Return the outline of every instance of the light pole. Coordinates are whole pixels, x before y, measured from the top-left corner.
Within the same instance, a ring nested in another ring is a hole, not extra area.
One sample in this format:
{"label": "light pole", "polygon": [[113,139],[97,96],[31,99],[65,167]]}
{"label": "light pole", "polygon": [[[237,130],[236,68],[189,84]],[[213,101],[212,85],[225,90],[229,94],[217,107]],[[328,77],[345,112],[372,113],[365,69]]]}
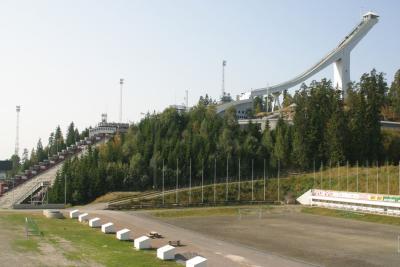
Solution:
{"label": "light pole", "polygon": [[120,103],[119,118],[119,122],[122,123],[122,92],[123,88],[124,80],[123,78],[120,78]]}
{"label": "light pole", "polygon": [[190,164],[189,169],[190,173],[189,176],[189,204],[191,204],[191,200],[192,192],[191,188],[192,174],[191,157],[190,159]]}
{"label": "light pole", "polygon": [[203,204],[204,200],[204,162],[202,159],[202,178],[201,185],[202,183],[201,188],[201,200]]}
{"label": "light pole", "polygon": [[252,195],[252,201],[254,201],[254,169],[253,171],[254,165],[254,159],[252,159],[252,168],[251,177],[251,181],[252,191],[251,189]]}
{"label": "light pole", "polygon": [[164,206],[165,202],[164,187],[165,168],[164,167],[164,158],[163,160],[162,175],[162,203]]}
{"label": "light pole", "polygon": [[64,175],[64,206],[66,206],[67,200],[67,178],[65,173]]}
{"label": "light pole", "polygon": [[323,163],[321,160],[320,171],[320,190],[322,190],[323,186],[322,188],[323,177],[322,173],[323,169]]}
{"label": "light pole", "polygon": [[263,198],[264,202],[266,199],[266,161],[264,158],[264,170],[263,175],[264,173],[263,177],[264,175],[263,179],[264,177],[264,183]]}
{"label": "light pole", "polygon": [[178,175],[179,170],[178,168],[179,164],[178,166],[179,162],[179,159],[177,159],[176,174],[176,204],[178,204],[178,186],[179,186],[178,181],[179,175],[178,177],[179,173]]}
{"label": "light pole", "polygon": [[238,172],[239,170],[238,177],[238,201],[240,201],[241,187],[241,166],[240,157],[239,159],[239,164],[238,168],[239,166]]}
{"label": "light pole", "polygon": [[278,203],[280,200],[280,161],[278,158]]}
{"label": "light pole", "polygon": [[215,205],[216,199],[216,156],[214,159],[214,178],[213,193],[214,193],[213,196],[214,203]]}
{"label": "light pole", "polygon": [[228,192],[229,188],[228,190],[229,171],[229,159],[227,156],[226,167],[226,194],[225,201],[228,201],[228,197],[229,191]]}

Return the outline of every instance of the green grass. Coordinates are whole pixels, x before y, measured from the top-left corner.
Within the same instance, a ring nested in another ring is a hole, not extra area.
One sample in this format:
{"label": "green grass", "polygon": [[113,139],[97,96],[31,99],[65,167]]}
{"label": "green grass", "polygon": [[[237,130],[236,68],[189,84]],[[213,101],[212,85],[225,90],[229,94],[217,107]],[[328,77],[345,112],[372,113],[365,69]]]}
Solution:
{"label": "green grass", "polygon": [[[48,219],[41,215],[28,215],[35,220],[38,226],[43,233],[42,239],[51,243],[57,243],[57,237],[71,242],[71,245],[76,248],[76,254],[69,252],[64,252],[64,256],[68,259],[75,260],[87,259],[110,267],[117,266],[179,266],[174,262],[164,262],[157,259],[154,250],[144,251],[136,251],[133,247],[132,242],[122,242],[116,239],[114,235],[106,235],[97,229],[93,229],[74,220],[68,219]],[[0,216],[0,221],[2,225],[11,225],[18,226],[23,229],[25,218],[28,214],[5,213]],[[37,247],[36,239],[30,239],[26,241],[18,241],[14,244],[17,249],[32,251],[36,251]]]}
{"label": "green grass", "polygon": [[400,226],[400,218],[396,217],[387,216],[371,214],[360,213],[348,211],[330,209],[313,207],[305,207],[301,209],[301,212],[309,214],[319,215],[326,216],[341,218],[357,220],[361,221],[393,225]]}
{"label": "green grass", "polygon": [[[233,216],[238,214],[238,211],[239,207],[211,207],[212,208],[194,208],[182,209],[166,210],[151,212],[152,215],[156,217],[163,218],[169,218],[192,217],[215,216]],[[273,207],[267,206],[265,206],[265,209],[269,209]],[[244,207],[240,207],[241,208],[246,208]]]}
{"label": "green grass", "polygon": [[[330,190],[377,193],[399,195],[399,170],[398,166],[389,165],[388,167],[384,166],[379,168],[375,167],[351,167],[347,168],[346,166],[326,168],[322,171],[310,172],[298,175],[289,175],[281,177],[280,182],[280,193],[279,200],[283,201],[285,197],[288,193],[292,194],[295,199],[311,188]],[[264,180],[259,178],[254,180],[254,190],[252,194],[252,186],[251,181],[241,181],[240,186],[240,200],[244,201],[248,201],[252,200],[252,195],[256,201],[262,201],[264,198]],[[201,202],[201,187],[192,188],[191,197],[188,188],[178,192],[178,202],[183,205],[189,204],[190,197],[192,203],[197,203]],[[274,178],[267,180],[265,187],[266,191],[266,200],[278,201],[278,179]],[[235,201],[239,200],[239,183],[233,179],[228,185],[228,201]],[[203,194],[203,199],[205,203],[213,203],[214,199],[214,185],[210,184],[205,184]],[[215,194],[217,202],[222,202],[226,200],[226,184],[222,183],[215,186]],[[162,204],[162,196],[155,196],[154,198],[148,199],[140,199],[139,202],[144,203]],[[176,203],[176,196],[175,192],[165,194],[164,203],[169,204]],[[126,207],[120,206],[123,208],[128,208],[136,202],[127,203]]]}
{"label": "green grass", "polygon": [[17,239],[13,240],[12,247],[15,250],[21,252],[34,252],[38,253],[40,252],[39,247],[39,242],[37,238],[33,238],[29,239]]}

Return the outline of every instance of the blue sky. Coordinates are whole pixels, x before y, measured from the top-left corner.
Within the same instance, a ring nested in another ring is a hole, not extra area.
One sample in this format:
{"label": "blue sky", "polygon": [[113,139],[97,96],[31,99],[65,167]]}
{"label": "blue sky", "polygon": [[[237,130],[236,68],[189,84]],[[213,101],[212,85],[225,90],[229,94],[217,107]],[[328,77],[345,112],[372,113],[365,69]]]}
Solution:
{"label": "blue sky", "polygon": [[[400,38],[398,34],[400,23],[398,16],[400,5],[398,1],[316,1],[258,1],[246,0],[190,1],[186,0],[156,1],[151,0],[133,1],[0,1],[0,89],[1,93],[0,114],[0,160],[13,154],[15,138],[15,105],[21,105],[20,150],[34,147],[40,137],[46,145],[49,133],[59,124],[64,132],[71,120],[81,129],[99,122],[101,113],[107,112],[110,120],[118,121],[119,78],[125,77],[123,121],[137,121],[142,117],[141,112],[160,111],[169,105],[183,103],[185,89],[189,90],[189,104],[194,104],[200,96],[207,93],[216,99],[221,93],[221,63],[223,59],[227,60],[226,75],[226,90],[234,95],[248,90],[282,82],[300,73],[328,53],[360,21],[362,13],[371,10],[381,15],[380,21],[351,53],[351,78],[356,81],[361,74],[374,68],[387,74],[387,79],[391,83],[395,71],[400,68]],[[333,78],[333,68],[329,67],[312,79]]]}

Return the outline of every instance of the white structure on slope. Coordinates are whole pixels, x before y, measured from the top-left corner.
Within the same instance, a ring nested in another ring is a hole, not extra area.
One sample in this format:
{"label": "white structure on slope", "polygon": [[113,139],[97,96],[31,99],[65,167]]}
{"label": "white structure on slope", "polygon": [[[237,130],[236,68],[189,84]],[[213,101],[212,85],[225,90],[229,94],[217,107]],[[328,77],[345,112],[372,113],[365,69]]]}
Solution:
{"label": "white structure on slope", "polygon": [[[273,86],[269,86],[253,90],[250,93],[250,97],[246,99],[242,97],[237,101],[228,102],[218,106],[217,113],[223,113],[228,108],[232,106],[243,109],[242,111],[252,107],[252,102],[254,97],[258,96],[262,97],[268,95],[272,95],[276,100],[282,92],[299,84],[305,81],[328,66],[332,64],[334,65],[334,86],[342,90],[345,97],[348,85],[351,81],[350,76],[350,54],[352,50],[359,42],[371,29],[378,21],[379,16],[372,12],[364,14],[361,21],[339,44],[339,45],[313,66],[294,78],[282,83]],[[249,94],[243,94],[243,96],[248,96]]]}
{"label": "white structure on slope", "polygon": [[326,190],[314,189],[310,189],[297,199],[300,204],[305,205],[347,210],[360,212],[381,214],[395,216],[400,216],[400,195],[391,195],[368,193],[363,193],[339,191]]}

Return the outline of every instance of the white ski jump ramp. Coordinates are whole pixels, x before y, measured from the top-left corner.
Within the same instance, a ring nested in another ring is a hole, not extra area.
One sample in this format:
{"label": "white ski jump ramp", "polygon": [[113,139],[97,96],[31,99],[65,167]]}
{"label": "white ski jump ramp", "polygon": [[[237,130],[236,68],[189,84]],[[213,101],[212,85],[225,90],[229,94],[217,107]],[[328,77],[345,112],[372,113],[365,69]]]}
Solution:
{"label": "white ski jump ramp", "polygon": [[313,66],[304,72],[292,79],[282,83],[272,86],[253,90],[250,96],[260,96],[268,94],[280,93],[287,89],[291,88],[303,82],[329,65],[334,63],[334,86],[346,91],[347,87],[350,82],[350,52],[378,21],[378,15],[369,11],[368,13],[364,14],[362,20],[339,44],[339,45]]}
{"label": "white ski jump ramp", "polygon": [[261,97],[267,95],[273,95],[276,99],[283,91],[302,83],[331,64],[334,64],[334,87],[342,90],[345,98],[348,85],[351,81],[350,76],[350,54],[352,50],[359,42],[372,28],[378,21],[379,16],[372,12],[368,12],[363,15],[361,22],[329,53],[314,65],[299,75],[285,82],[275,85],[252,90],[251,92],[243,93],[241,98],[237,101],[234,101],[222,104],[217,107],[217,113],[222,113],[227,109],[232,106],[236,107],[240,105],[250,107],[254,97],[260,96]]}

